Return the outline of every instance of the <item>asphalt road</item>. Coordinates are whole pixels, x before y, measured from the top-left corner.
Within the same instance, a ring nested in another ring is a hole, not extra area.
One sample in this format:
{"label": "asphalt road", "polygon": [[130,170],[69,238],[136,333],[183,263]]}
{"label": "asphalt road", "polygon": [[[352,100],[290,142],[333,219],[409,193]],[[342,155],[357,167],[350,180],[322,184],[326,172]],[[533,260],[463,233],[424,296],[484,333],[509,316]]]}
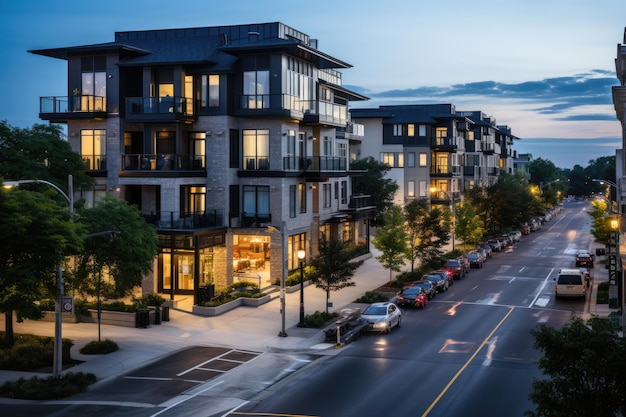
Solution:
{"label": "asphalt road", "polygon": [[535,363],[541,354],[533,346],[534,340],[530,332],[541,323],[558,328],[568,321],[572,313],[581,314],[589,307],[586,299],[553,300],[553,279],[559,268],[573,267],[575,254],[579,249],[587,250],[592,242],[586,203],[569,203],[563,213],[544,225],[541,230],[526,236],[510,250],[497,254],[480,269],[474,269],[445,293],[439,295],[423,310],[404,310],[402,327],[387,335],[370,335],[350,345],[337,356],[313,363],[301,371],[271,388],[271,392],[237,410],[237,416],[252,413],[272,413],[276,415],[319,416],[329,417],[396,416],[523,416],[524,412],[534,408],[528,398],[533,378],[542,376]]}

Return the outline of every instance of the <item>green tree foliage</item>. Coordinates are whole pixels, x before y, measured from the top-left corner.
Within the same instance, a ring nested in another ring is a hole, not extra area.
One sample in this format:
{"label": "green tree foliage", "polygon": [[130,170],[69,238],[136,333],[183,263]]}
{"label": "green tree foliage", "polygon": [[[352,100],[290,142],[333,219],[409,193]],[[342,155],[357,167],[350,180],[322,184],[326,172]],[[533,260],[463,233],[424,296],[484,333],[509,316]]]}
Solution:
{"label": "green tree foliage", "polygon": [[0,121],[0,176],[8,180],[33,179],[46,180],[57,185],[68,194],[67,185],[68,175],[72,174],[75,187],[87,186],[93,183],[92,179],[85,174],[84,164],[80,155],[72,150],[69,144],[62,136],[62,131],[59,126],[38,124],[29,129],[12,127],[5,121]]}
{"label": "green tree foliage", "polygon": [[421,265],[426,265],[432,267],[438,267],[441,263],[444,252],[442,249],[450,240],[450,229],[451,219],[449,210],[444,210],[439,207],[430,207],[429,203],[425,198],[412,201],[405,205],[404,212],[406,223],[406,232],[408,243],[408,254],[413,270],[415,260],[419,260]]}
{"label": "green tree foliage", "polygon": [[539,367],[547,378],[534,380],[529,397],[536,405],[536,409],[524,414],[530,417],[602,417],[620,415],[625,415],[626,405],[626,342],[617,334],[608,320],[594,317],[586,321],[578,317],[572,317],[569,323],[559,330],[543,325],[531,332],[535,339],[535,347],[543,352],[543,356],[539,361]]}
{"label": "green tree foliage", "polygon": [[13,312],[15,312],[19,323],[25,318],[38,318],[40,313],[35,303],[44,298],[53,298],[59,296],[57,267],[65,263],[66,256],[77,253],[81,248],[82,239],[80,226],[71,221],[66,201],[65,206],[61,206],[46,193],[32,192],[21,188],[7,189],[0,187],[0,237],[0,311],[6,314],[5,324],[6,337],[5,343],[10,346],[14,343],[13,326]]}
{"label": "green tree foliage", "polygon": [[511,227],[517,227],[530,219],[538,213],[533,213],[532,206],[533,197],[527,186],[527,180],[521,175],[503,174],[499,176],[497,183],[491,186],[486,189],[487,198],[481,200],[482,205],[474,205],[482,208],[485,212],[483,218],[489,231],[495,232],[500,231],[507,230]]}
{"label": "green tree foliage", "polygon": [[371,157],[366,158],[354,161],[350,163],[351,170],[363,170],[364,174],[360,176],[354,176],[352,182],[352,187],[355,194],[371,195],[372,203],[376,206],[377,215],[370,225],[377,226],[382,225],[383,219],[383,215],[393,204],[394,195],[400,187],[394,180],[384,177],[390,169],[389,165],[382,163]]}
{"label": "green tree foliage", "polygon": [[530,182],[538,185],[545,184],[549,182],[554,181],[561,178],[561,170],[555,166],[553,162],[542,158],[537,158],[528,163],[528,168],[530,175]]}
{"label": "green tree foliage", "polygon": [[592,219],[591,232],[597,242],[608,243],[610,234],[613,230],[611,227],[611,216],[608,216],[609,210],[608,205],[604,200],[594,199],[591,203],[592,209],[588,212]]}
{"label": "green tree foliage", "polygon": [[319,253],[316,257],[312,258],[309,262],[316,272],[310,278],[316,287],[322,289],[326,292],[326,314],[328,314],[328,302],[330,298],[330,292],[339,290],[346,287],[355,285],[355,283],[351,280],[356,270],[362,265],[363,261],[351,261],[349,252],[347,250],[348,244],[337,239],[327,239],[325,235],[321,233],[319,244]]}
{"label": "green tree foliage", "polygon": [[407,252],[407,245],[405,224],[402,210],[399,206],[393,205],[387,211],[384,215],[384,225],[378,228],[375,235],[372,240],[375,247],[382,252],[376,257],[384,268],[389,270],[390,282],[392,279],[392,271],[399,272],[404,262],[405,256]]}
{"label": "green tree foliage", "polygon": [[[152,271],[154,257],[158,254],[157,235],[153,227],[144,220],[137,208],[111,196],[106,196],[100,200],[94,208],[86,208],[78,210],[78,220],[86,225],[88,234],[97,234],[101,232],[112,231],[118,231],[112,239],[110,234],[99,235],[86,239],[84,245],[86,250],[76,259],[76,279],[70,283],[77,291],[93,295],[101,288],[101,280],[99,275],[103,270],[107,271],[113,280],[114,285],[110,287],[111,295],[121,297],[129,294],[135,287],[140,286],[144,275]],[[88,276],[92,276],[92,280],[85,280]]]}
{"label": "green tree foliage", "polygon": [[484,224],[481,218],[476,212],[474,206],[468,201],[456,204],[455,213],[456,220],[455,223],[455,237],[461,240],[466,244],[477,246],[482,241],[486,231]]}

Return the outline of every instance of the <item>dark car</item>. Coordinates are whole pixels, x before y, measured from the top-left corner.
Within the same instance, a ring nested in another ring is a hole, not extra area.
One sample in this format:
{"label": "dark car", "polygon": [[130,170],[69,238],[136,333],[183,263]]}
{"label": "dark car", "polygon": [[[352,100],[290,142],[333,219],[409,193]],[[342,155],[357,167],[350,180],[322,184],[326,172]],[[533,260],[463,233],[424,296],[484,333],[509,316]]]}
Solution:
{"label": "dark car", "polygon": [[470,264],[471,267],[478,268],[482,268],[483,266],[483,257],[478,252],[472,251],[474,252],[470,252],[466,255],[469,260]]}
{"label": "dark car", "polygon": [[491,248],[493,252],[500,252],[502,248],[502,246],[501,242],[497,239],[489,239],[487,242],[487,243]]}
{"label": "dark car", "polygon": [[462,256],[457,258],[463,267],[464,274],[466,274],[470,272],[471,266],[469,260],[466,256]]}
{"label": "dark car", "polygon": [[423,277],[422,280],[428,280],[432,282],[435,287],[437,292],[441,293],[447,291],[449,285],[448,281],[447,274],[445,276],[440,274],[428,274]]}
{"label": "dark car", "polygon": [[454,280],[453,275],[451,272],[444,268],[442,268],[435,271],[432,271],[430,274],[445,276],[448,281],[448,286],[452,286],[454,284]]}
{"label": "dark car", "polygon": [[405,288],[397,294],[397,299],[396,303],[398,306],[420,308],[424,308],[428,302],[428,298],[423,288],[413,286]]}
{"label": "dark car", "polygon": [[426,295],[429,300],[431,300],[436,294],[436,288],[431,281],[427,280],[419,280],[412,283],[411,286],[415,287],[419,287],[423,289],[424,289]]}
{"label": "dark car", "polygon": [[456,259],[450,259],[446,261],[445,269],[448,271],[452,274],[453,278],[454,279],[459,280],[463,278],[465,274],[464,273],[464,268],[460,261]]}
{"label": "dark car", "polygon": [[581,252],[576,255],[576,264],[575,262],[576,267],[580,267],[593,268],[594,260],[592,255],[586,252]]}

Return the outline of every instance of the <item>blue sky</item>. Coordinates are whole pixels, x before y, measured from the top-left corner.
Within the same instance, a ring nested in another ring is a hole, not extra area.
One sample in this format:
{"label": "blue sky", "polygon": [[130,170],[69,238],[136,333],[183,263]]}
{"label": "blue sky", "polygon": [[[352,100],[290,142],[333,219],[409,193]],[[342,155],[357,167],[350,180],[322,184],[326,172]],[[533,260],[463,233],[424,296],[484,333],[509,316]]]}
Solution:
{"label": "blue sky", "polygon": [[210,26],[280,21],[319,40],[319,49],[351,64],[353,68],[342,71],[344,85],[371,97],[370,102],[358,103],[358,107],[398,104],[453,103],[458,110],[482,110],[502,125],[508,125],[521,140],[516,142],[516,149],[553,162],[560,168],[571,168],[576,164],[586,166],[589,160],[604,156],[612,156],[621,145],[621,128],[612,103],[611,86],[618,85],[614,61],[626,27],[626,0],[490,0],[431,2],[408,0],[379,0],[294,2],[290,0],[231,0],[227,2],[188,0],[184,2],[132,0],[89,1],[0,0],[0,50],[4,58],[0,70],[0,86],[4,99],[0,101],[0,117],[14,126],[29,127],[38,122],[38,97],[67,94],[65,61],[31,55],[28,50],[114,41],[114,31]]}

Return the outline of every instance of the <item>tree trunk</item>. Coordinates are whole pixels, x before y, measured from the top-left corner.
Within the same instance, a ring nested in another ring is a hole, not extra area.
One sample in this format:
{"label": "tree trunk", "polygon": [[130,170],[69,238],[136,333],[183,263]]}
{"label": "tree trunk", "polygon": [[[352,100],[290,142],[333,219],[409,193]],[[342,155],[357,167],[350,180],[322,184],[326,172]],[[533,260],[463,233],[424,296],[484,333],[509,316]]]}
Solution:
{"label": "tree trunk", "polygon": [[330,290],[326,290],[326,312],[327,316],[329,313],[328,308],[329,310],[329,306]]}
{"label": "tree trunk", "polygon": [[13,311],[11,310],[5,313],[5,329],[4,346],[7,348],[11,347],[15,344],[13,329]]}

